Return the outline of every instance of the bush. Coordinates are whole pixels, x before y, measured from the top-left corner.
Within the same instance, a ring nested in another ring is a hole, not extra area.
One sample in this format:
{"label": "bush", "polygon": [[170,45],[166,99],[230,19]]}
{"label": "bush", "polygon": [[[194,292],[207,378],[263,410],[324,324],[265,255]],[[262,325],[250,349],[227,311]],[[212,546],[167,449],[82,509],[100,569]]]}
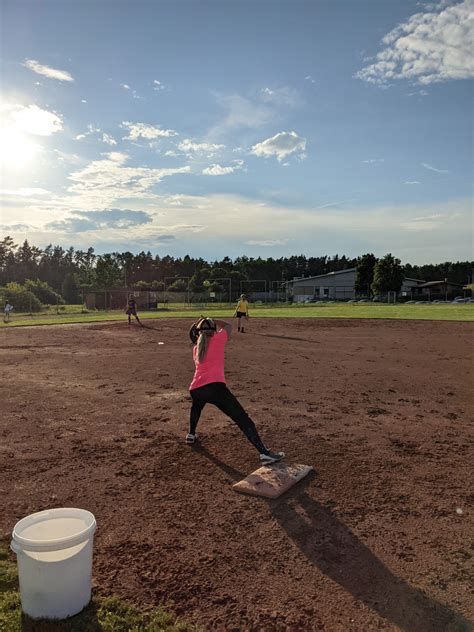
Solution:
{"label": "bush", "polygon": [[64,304],[65,302],[62,296],[53,289],[47,282],[41,281],[39,279],[33,280],[27,279],[24,284],[25,289],[32,292],[43,305],[51,305]]}
{"label": "bush", "polygon": [[0,301],[4,304],[7,299],[13,306],[16,312],[39,312],[42,306],[41,303],[35,295],[24,287],[17,283],[9,283],[4,288],[0,288]]}

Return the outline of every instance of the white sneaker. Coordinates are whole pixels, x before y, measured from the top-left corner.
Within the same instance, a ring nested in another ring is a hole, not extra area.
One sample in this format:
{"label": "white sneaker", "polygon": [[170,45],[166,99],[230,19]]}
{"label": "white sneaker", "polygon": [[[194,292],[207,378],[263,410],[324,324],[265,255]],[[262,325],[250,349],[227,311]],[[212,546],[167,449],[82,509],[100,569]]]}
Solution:
{"label": "white sneaker", "polygon": [[261,453],[260,456],[260,461],[264,464],[269,464],[274,463],[280,461],[285,457],[285,453],[283,452],[278,452],[276,453],[270,452],[266,453]]}
{"label": "white sneaker", "polygon": [[186,444],[192,444],[196,443],[199,439],[197,432],[195,435],[188,433],[185,440]]}

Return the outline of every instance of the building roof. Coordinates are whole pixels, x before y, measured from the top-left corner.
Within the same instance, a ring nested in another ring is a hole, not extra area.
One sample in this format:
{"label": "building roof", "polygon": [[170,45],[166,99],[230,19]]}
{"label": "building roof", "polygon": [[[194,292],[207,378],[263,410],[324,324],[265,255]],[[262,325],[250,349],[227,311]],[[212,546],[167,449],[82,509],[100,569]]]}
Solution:
{"label": "building roof", "polygon": [[433,281],[424,283],[418,287],[421,287],[419,288],[428,287],[432,287],[437,285],[441,285],[443,286],[447,285],[459,287],[463,287],[462,284],[455,283],[450,281],[440,280],[438,281]]}
{"label": "building roof", "polygon": [[318,279],[330,276],[330,277],[341,274],[355,271],[358,269],[355,267],[350,268],[337,271],[331,272],[321,275],[314,276],[308,277],[295,277],[287,283],[293,283],[299,281],[307,281],[315,279]]}
{"label": "building roof", "polygon": [[425,283],[425,280],[416,279],[414,278],[406,277],[405,276],[404,281],[414,281],[418,283]]}

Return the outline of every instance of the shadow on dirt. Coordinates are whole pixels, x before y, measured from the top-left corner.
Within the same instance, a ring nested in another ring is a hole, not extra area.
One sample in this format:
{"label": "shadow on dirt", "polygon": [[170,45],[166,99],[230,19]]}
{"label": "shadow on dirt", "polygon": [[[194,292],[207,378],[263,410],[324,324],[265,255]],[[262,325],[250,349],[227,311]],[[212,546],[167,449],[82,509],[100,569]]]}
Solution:
{"label": "shadow on dirt", "polygon": [[[356,599],[366,605],[381,617],[407,632],[469,632],[474,629],[471,623],[459,614],[393,574],[383,563],[349,528],[343,524],[331,510],[321,505],[308,494],[307,488],[316,475],[313,471],[291,491],[276,500],[260,499],[268,504],[271,512],[291,540],[295,543],[311,564],[340,585]],[[234,480],[241,480],[245,474],[226,464],[204,447],[200,446],[195,449]],[[298,504],[303,510],[300,515],[295,509]]]}
{"label": "shadow on dirt", "polygon": [[305,342],[317,344],[319,344],[319,342],[313,339],[313,340],[303,338],[299,337],[290,336],[275,334],[269,334],[259,333],[258,332],[251,334],[254,335],[264,337],[268,337],[286,340],[300,341]]}

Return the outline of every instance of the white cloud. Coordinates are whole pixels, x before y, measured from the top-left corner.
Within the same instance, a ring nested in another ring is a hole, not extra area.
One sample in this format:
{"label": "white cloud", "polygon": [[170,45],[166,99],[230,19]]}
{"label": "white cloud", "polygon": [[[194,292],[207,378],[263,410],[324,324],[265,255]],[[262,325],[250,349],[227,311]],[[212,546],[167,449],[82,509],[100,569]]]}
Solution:
{"label": "white cloud", "polygon": [[150,139],[170,137],[178,135],[177,131],[169,129],[165,131],[159,127],[145,124],[146,123],[136,123],[125,121],[121,123],[121,127],[129,130],[129,135],[122,138],[126,140],[136,141],[140,138],[151,140]]}
{"label": "white cloud", "polygon": [[439,169],[430,165],[426,163],[420,163],[422,164],[420,165],[429,170],[438,173],[443,174],[450,173],[448,172],[450,171],[446,170]]}
{"label": "white cloud", "polygon": [[[28,239],[33,243],[47,243],[56,241],[58,233],[44,228],[50,221],[66,221],[78,210],[125,208],[144,211],[152,217],[152,221],[123,228],[116,227],[77,234],[67,242],[79,247],[88,247],[92,240],[98,251],[155,249],[157,241],[167,235],[176,237],[163,239],[171,246],[167,254],[182,256],[187,253],[205,257],[252,255],[258,247],[272,250],[275,256],[289,256],[296,252],[309,253],[319,251],[343,252],[352,257],[364,252],[373,252],[377,257],[391,251],[405,262],[418,263],[468,259],[472,250],[471,235],[472,203],[470,199],[443,200],[442,203],[376,206],[346,204],[336,211],[326,208],[284,206],[263,198],[252,199],[235,195],[210,195],[204,196],[177,194],[165,198],[135,184],[144,174],[131,171],[126,175],[119,170],[129,168],[122,162],[124,156],[115,155],[118,174],[103,165],[94,169],[103,173],[95,186],[104,191],[100,206],[95,205],[93,187],[81,196],[71,193],[61,199],[51,195],[33,205],[3,204],[1,222],[8,225],[21,224],[38,226],[28,231]],[[131,199],[115,204],[110,198],[125,197],[127,188],[131,189]],[[75,215],[81,220],[100,216]],[[258,241],[269,244],[256,246],[246,243]],[[204,238],[195,239],[199,232]],[[108,189],[114,189],[109,198]]]}
{"label": "white cloud", "polygon": [[69,196],[65,196],[62,201],[74,208],[86,210],[92,208],[100,210],[106,208],[120,199],[153,199],[157,197],[152,189],[165,178],[178,174],[186,174],[190,172],[189,166],[165,169],[159,169],[140,167],[130,167],[125,164],[129,159],[127,155],[121,152],[110,152],[105,154],[103,159],[93,161],[84,168],[72,173],[68,178],[72,183],[68,190]]}
{"label": "white cloud", "polygon": [[232,166],[223,167],[218,164],[214,164],[202,170],[202,174],[210,176],[216,176],[225,175],[233,173],[238,170],[242,169],[244,162],[240,160],[238,161],[234,161],[236,164]]}
{"label": "white cloud", "polygon": [[305,78],[305,80],[310,82],[310,83],[314,84],[315,82],[314,78],[311,75],[307,75]]}
{"label": "white cloud", "polygon": [[219,138],[224,135],[237,129],[246,128],[258,128],[274,120],[276,116],[275,109],[271,104],[263,102],[255,102],[239,95],[233,95],[229,96],[217,95],[218,104],[225,108],[226,112],[222,120],[212,127],[207,134],[207,138]]}
{"label": "white cloud", "polygon": [[202,209],[207,207],[207,203],[203,197],[190,195],[179,194],[175,194],[167,197],[164,201],[165,204],[169,206],[176,207]]}
{"label": "white cloud", "polygon": [[156,91],[160,91],[165,89],[165,87],[161,82],[157,80],[153,80],[153,89]]}
{"label": "white cloud", "polygon": [[60,151],[62,150],[55,149],[54,151],[57,155],[59,160],[63,162],[69,162],[74,164],[78,164],[82,162],[83,160],[81,157],[76,154]]}
{"label": "white cloud", "polygon": [[26,67],[38,74],[45,76],[49,78],[54,79],[61,81],[72,82],[74,80],[70,73],[66,71],[56,69],[40,64],[37,60],[28,59],[22,64]]}
{"label": "white cloud", "polygon": [[450,6],[440,5],[432,11],[418,13],[411,16],[407,22],[399,25],[383,38],[382,43],[386,47],[376,55],[376,61],[359,71],[355,76],[359,79],[382,86],[393,80],[402,79],[416,80],[420,84],[427,85],[432,83],[456,79],[466,79],[474,76],[474,57],[472,44],[474,37],[474,14],[472,0],[466,0]]}
{"label": "white cloud", "polygon": [[221,150],[225,149],[225,145],[221,144],[209,143],[197,143],[189,139],[185,139],[178,144],[178,149],[183,152],[189,156],[197,155],[200,154],[208,156],[206,157],[211,157]]}
{"label": "white cloud", "polygon": [[363,160],[362,162],[367,164],[382,163],[384,162],[384,159],[376,158],[378,159],[371,159]]}
{"label": "white cloud", "polygon": [[0,165],[8,171],[12,171],[25,168],[39,152],[43,151],[42,146],[31,136],[49,136],[62,129],[62,120],[57,114],[42,109],[35,105],[28,106],[5,104],[0,106]]}
{"label": "white cloud", "polygon": [[63,129],[63,125],[61,117],[57,114],[41,108],[36,105],[23,106],[21,105],[7,105],[2,107],[2,127],[14,128],[19,131],[30,134],[42,136],[49,136]]}
{"label": "white cloud", "polygon": [[111,136],[105,133],[103,133],[102,138],[102,142],[112,146],[117,145],[117,141]]}
{"label": "white cloud", "polygon": [[260,96],[263,101],[274,106],[283,106],[291,108],[297,107],[303,102],[299,92],[294,88],[287,86],[281,86],[270,88],[266,87],[261,90]]}
{"label": "white cloud", "polygon": [[288,240],[274,239],[276,240],[250,240],[244,243],[253,246],[271,247],[285,245],[288,243]]}
{"label": "white cloud", "polygon": [[131,87],[127,84],[120,84],[120,88],[121,87],[126,90],[131,90]]}
{"label": "white cloud", "polygon": [[320,209],[334,207],[338,207],[346,202],[344,201],[346,200],[341,200],[343,201],[339,201],[327,203],[317,207],[315,208]]}
{"label": "white cloud", "polygon": [[29,197],[37,195],[45,195],[50,193],[46,189],[40,188],[36,188],[31,188],[9,189],[0,189],[0,195],[11,196]]}
{"label": "white cloud", "polygon": [[0,224],[0,230],[4,231],[6,234],[10,235],[14,232],[19,233],[24,233],[29,232],[33,229],[30,225],[18,223],[16,224]]}
{"label": "white cloud", "polygon": [[414,217],[401,223],[400,226],[406,230],[418,232],[439,230],[444,228],[446,224],[454,219],[459,219],[463,215],[459,213],[448,214],[442,213],[436,213],[431,215]]}
{"label": "white cloud", "polygon": [[81,99],[81,103],[82,103],[86,104],[87,102],[87,100],[83,99]]}
{"label": "white cloud", "polygon": [[272,137],[265,140],[253,146],[250,153],[260,157],[268,157],[275,156],[280,163],[288,156],[298,152],[303,152],[306,148],[306,139],[299,137],[297,133],[293,131],[291,132],[281,132]]}
{"label": "white cloud", "polygon": [[419,185],[422,184],[418,181],[405,181],[405,184],[408,185]]}
{"label": "white cloud", "polygon": [[428,96],[429,94],[429,92],[423,89],[419,90],[417,90],[413,92],[408,93],[408,96],[422,96],[420,97]]}
{"label": "white cloud", "polygon": [[64,233],[71,233],[86,232],[103,229],[103,230],[118,229],[129,229],[135,226],[140,226],[152,222],[152,215],[143,211],[137,211],[126,209],[109,209],[98,211],[73,211],[71,216],[67,216],[61,220],[56,220],[47,224],[44,228]]}
{"label": "white cloud", "polygon": [[98,134],[103,133],[101,129],[91,124],[87,124],[87,132],[80,134],[75,136],[75,140],[81,140],[93,134]]}

